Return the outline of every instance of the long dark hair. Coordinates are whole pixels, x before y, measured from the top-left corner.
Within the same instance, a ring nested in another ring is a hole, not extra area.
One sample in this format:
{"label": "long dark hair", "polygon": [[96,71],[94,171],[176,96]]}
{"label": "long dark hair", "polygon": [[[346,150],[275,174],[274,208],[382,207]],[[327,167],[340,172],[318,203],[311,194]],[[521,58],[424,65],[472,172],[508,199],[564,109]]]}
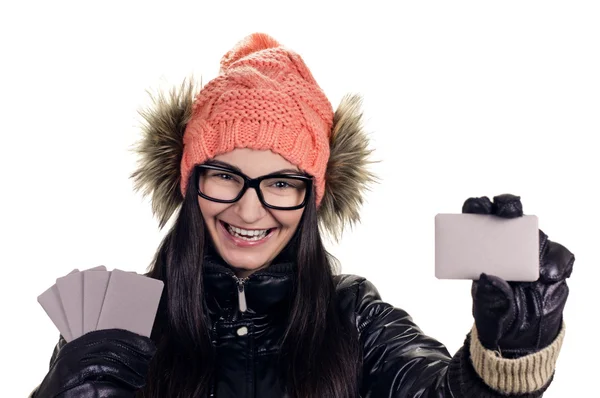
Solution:
{"label": "long dark hair", "polygon": [[[202,264],[208,239],[193,183],[188,185],[187,194],[174,225],[163,240],[147,275],[166,282],[151,338],[157,343],[157,352],[151,363],[145,388],[139,391],[137,396],[145,398],[188,397],[200,398],[206,396],[215,377],[215,353],[210,334],[210,322],[203,295],[202,282]],[[316,205],[312,199],[305,208],[299,228],[291,243],[295,248],[298,267],[294,295],[286,330],[281,343],[280,364],[287,392],[292,398],[357,398],[362,366],[362,357],[356,327],[339,314],[333,278],[334,259],[326,251],[319,232]]]}

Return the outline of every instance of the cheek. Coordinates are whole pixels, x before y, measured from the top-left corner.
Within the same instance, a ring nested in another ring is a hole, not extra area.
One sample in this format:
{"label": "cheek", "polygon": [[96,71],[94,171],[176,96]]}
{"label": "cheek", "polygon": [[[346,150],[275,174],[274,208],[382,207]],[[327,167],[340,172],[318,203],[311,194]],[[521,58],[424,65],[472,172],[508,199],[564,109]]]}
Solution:
{"label": "cheek", "polygon": [[215,217],[227,209],[230,205],[226,204],[222,204],[206,200],[200,197],[198,200],[200,211],[207,227],[212,228],[212,223],[214,223]]}
{"label": "cheek", "polygon": [[278,211],[273,214],[274,217],[282,227],[283,229],[287,230],[291,230],[293,233],[297,228],[302,218],[303,210],[289,211]]}

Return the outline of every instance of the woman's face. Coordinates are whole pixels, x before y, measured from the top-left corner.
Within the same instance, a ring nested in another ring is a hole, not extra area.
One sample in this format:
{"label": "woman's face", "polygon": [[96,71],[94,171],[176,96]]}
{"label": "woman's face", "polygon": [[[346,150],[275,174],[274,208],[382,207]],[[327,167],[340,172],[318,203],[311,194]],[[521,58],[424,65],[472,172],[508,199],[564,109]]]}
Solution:
{"label": "woman's face", "polygon": [[[297,229],[304,210],[275,210],[263,207],[254,189],[249,188],[238,202],[224,204],[197,197],[202,215],[215,247],[220,256],[231,266],[236,269],[238,276],[245,277],[259,269],[266,267],[281,252],[291,239]],[[214,158],[220,166],[228,165],[239,170],[250,178],[254,178],[282,171],[289,173],[293,170],[299,173],[299,169],[281,156],[270,151],[261,151],[249,149],[237,149]]]}

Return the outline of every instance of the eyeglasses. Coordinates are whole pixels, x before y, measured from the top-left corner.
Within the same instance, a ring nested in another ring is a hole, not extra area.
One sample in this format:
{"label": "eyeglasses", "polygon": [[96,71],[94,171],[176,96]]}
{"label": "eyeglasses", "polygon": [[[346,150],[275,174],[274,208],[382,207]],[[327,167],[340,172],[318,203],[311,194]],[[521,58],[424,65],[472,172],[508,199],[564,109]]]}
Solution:
{"label": "eyeglasses", "polygon": [[254,188],[262,205],[268,208],[278,210],[296,210],[305,206],[312,187],[312,178],[304,175],[284,174],[270,174],[253,179],[236,170],[220,166],[207,164],[197,166],[198,174],[196,180],[196,187],[198,195],[208,200],[220,203],[233,203],[239,200],[249,188]]}

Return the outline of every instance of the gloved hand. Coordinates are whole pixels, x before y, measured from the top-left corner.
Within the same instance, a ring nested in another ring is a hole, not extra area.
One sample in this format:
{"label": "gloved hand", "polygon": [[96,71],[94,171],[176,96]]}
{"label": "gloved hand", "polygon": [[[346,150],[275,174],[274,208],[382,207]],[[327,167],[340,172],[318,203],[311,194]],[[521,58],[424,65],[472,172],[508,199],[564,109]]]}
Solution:
{"label": "gloved hand", "polygon": [[[551,344],[561,330],[563,311],[569,291],[566,280],[571,274],[575,256],[562,245],[549,240],[546,234],[539,230],[540,276],[536,282],[507,282],[500,278],[490,275],[482,274],[480,279],[472,283],[473,313],[480,342],[487,349],[500,351],[503,358],[517,358],[537,351]],[[520,217],[524,214],[519,196],[504,194],[493,198],[493,204],[488,197],[470,198],[464,202],[462,213],[491,214],[506,218]]]}
{"label": "gloved hand", "polygon": [[60,349],[47,375],[32,396],[36,398],[52,398],[57,397],[64,398],[87,397],[133,397],[136,391],[144,386],[149,364],[156,351],[155,345],[151,339],[125,330],[117,329],[109,329],[90,332],[66,344],[62,337],[59,345]]}

